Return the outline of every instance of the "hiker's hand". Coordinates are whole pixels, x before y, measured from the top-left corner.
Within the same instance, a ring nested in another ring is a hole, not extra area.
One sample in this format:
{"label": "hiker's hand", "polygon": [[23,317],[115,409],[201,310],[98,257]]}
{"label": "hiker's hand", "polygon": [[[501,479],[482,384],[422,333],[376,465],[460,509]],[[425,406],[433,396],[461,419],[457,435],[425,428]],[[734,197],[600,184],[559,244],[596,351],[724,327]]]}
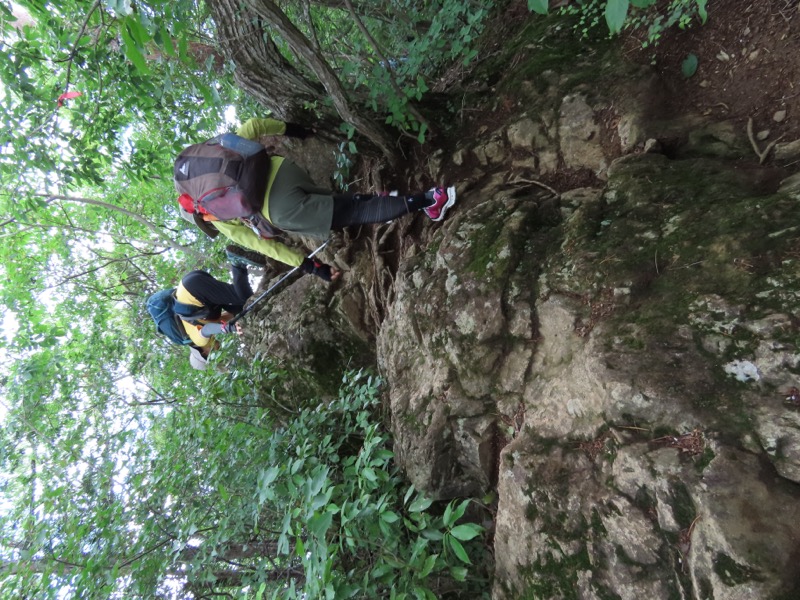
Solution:
{"label": "hiker's hand", "polygon": [[316,261],[310,258],[305,258],[300,266],[302,272],[306,274],[313,274],[327,282],[330,282],[339,277],[339,271],[331,268],[329,265]]}
{"label": "hiker's hand", "polygon": [[235,324],[235,328],[236,332],[239,336],[243,335],[243,330],[242,325],[238,322],[236,323]]}

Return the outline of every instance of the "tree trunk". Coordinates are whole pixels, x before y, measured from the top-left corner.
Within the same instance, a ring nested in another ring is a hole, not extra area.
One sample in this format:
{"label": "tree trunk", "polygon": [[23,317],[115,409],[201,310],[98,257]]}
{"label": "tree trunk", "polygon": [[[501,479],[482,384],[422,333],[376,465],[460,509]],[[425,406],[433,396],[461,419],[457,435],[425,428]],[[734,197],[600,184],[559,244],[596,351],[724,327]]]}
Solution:
{"label": "tree trunk", "polygon": [[[218,27],[220,42],[237,67],[235,74],[237,83],[269,108],[281,120],[296,120],[304,104],[328,96],[340,117],[374,145],[394,164],[399,156],[387,131],[374,121],[363,116],[363,107],[352,103],[333,69],[321,54],[272,0],[243,0],[241,7],[237,0],[210,0],[211,10]],[[297,58],[307,66],[321,82],[324,90],[309,81],[281,56],[273,42],[264,38],[264,31],[258,24],[259,17],[275,28]]]}
{"label": "tree trunk", "polygon": [[208,4],[217,27],[217,38],[224,52],[236,65],[234,76],[238,85],[271,111],[276,118],[286,121],[303,121],[302,116],[306,112],[305,103],[317,103],[324,95],[324,91],[320,85],[310,81],[282,56],[271,39],[267,37],[258,17],[250,8],[236,0],[209,0]]}

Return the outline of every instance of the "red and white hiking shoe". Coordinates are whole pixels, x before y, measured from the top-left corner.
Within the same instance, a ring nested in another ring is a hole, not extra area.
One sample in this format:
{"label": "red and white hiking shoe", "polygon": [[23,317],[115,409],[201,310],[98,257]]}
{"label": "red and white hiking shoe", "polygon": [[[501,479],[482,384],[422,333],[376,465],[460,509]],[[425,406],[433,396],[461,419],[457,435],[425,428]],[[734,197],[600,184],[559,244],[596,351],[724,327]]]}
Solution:
{"label": "red and white hiking shoe", "polygon": [[429,218],[436,222],[443,220],[447,210],[455,204],[456,198],[456,192],[455,187],[441,188],[436,187],[425,193],[426,198],[435,200],[433,205],[424,209]]}

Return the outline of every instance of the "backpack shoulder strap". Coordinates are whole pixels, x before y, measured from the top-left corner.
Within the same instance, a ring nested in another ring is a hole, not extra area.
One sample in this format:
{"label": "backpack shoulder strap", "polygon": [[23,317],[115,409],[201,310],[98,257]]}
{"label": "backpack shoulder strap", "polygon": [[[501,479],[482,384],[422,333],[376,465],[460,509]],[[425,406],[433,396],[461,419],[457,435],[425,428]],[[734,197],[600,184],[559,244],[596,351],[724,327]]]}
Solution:
{"label": "backpack shoulder strap", "polygon": [[282,233],[280,229],[276,227],[259,212],[258,212],[246,217],[242,217],[240,220],[262,238],[267,239],[271,239],[276,237]]}

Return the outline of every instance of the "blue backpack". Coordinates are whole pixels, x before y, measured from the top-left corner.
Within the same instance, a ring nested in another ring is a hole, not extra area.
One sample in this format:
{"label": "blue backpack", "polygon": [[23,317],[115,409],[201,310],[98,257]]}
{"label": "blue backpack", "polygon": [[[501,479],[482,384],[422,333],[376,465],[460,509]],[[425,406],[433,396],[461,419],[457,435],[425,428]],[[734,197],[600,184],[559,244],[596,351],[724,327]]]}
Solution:
{"label": "blue backpack", "polygon": [[176,344],[187,345],[192,343],[175,311],[176,300],[174,294],[175,288],[171,289],[163,290],[152,295],[148,298],[146,303],[147,309],[156,324],[158,332],[164,335]]}

